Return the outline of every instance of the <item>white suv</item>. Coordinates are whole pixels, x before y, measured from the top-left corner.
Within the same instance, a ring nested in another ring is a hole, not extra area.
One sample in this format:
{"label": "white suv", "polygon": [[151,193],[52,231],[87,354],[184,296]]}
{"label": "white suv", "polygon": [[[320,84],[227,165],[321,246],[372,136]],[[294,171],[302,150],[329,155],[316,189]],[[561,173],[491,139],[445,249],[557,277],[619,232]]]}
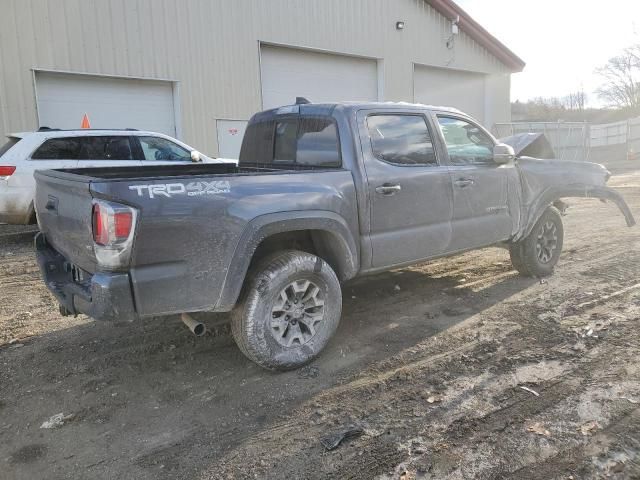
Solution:
{"label": "white suv", "polygon": [[209,158],[187,145],[169,136],[152,132],[132,130],[58,130],[42,128],[36,132],[17,133],[8,135],[8,142],[0,147],[0,223],[21,224],[35,223],[33,204],[35,189],[34,170],[50,169],[117,166],[131,166],[185,163],[200,161],[207,163],[235,163],[235,160]]}

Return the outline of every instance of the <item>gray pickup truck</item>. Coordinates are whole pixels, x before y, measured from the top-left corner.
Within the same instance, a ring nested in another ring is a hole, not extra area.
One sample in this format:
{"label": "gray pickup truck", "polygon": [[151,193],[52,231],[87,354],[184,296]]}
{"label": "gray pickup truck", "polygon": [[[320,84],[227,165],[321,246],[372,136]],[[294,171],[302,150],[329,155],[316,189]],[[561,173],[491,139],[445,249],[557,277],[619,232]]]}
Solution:
{"label": "gray pickup truck", "polygon": [[300,104],[257,113],[248,124],[238,166],[209,164],[37,171],[36,211],[41,231],[36,240],[37,256],[46,284],[59,300],[63,314],[84,313],[97,319],[124,320],[201,311],[232,312],[232,333],[239,347],[251,360],[269,369],[293,369],[316,357],[334,333],[341,317],[341,283],[358,276],[387,270],[487,246],[502,245],[509,249],[514,267],[524,275],[539,276],[551,274],[562,249],[563,229],[559,208],[563,197],[593,197],[613,201],[631,226],[635,220],[621,196],[606,186],[610,172],[597,164],[516,157],[511,146],[499,143],[473,119],[457,110],[400,103]]}

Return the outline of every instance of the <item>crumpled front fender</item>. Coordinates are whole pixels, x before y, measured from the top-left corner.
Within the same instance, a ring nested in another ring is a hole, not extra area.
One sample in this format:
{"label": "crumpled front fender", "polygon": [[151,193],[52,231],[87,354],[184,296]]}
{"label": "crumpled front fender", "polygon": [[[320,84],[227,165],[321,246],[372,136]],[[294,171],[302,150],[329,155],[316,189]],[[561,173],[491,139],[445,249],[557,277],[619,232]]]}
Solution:
{"label": "crumpled front fender", "polygon": [[529,214],[523,224],[524,228],[517,234],[514,241],[525,237],[529,234],[540,217],[547,207],[560,199],[573,197],[576,198],[596,198],[607,201],[613,202],[621,212],[626,220],[627,226],[632,227],[637,223],[629,207],[620,193],[609,187],[592,185],[578,184],[574,184],[561,187],[550,187],[541,195],[536,200],[529,209]]}

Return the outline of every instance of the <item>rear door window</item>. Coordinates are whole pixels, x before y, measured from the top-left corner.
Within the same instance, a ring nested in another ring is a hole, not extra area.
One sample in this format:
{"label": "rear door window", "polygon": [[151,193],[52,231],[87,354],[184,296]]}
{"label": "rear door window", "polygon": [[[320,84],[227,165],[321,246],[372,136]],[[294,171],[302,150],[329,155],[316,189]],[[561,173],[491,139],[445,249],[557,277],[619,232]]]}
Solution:
{"label": "rear door window", "polygon": [[89,136],[82,138],[79,156],[79,160],[133,160],[133,155],[129,136]]}
{"label": "rear door window", "polygon": [[81,147],[80,138],[76,137],[70,138],[52,138],[45,141],[34,153],[31,158],[37,160],[48,160],[77,159]]}
{"label": "rear door window", "polygon": [[8,141],[3,145],[0,148],[0,157],[1,157],[10,149],[20,141],[20,139],[16,137],[8,137]]}
{"label": "rear door window", "polygon": [[395,165],[438,165],[431,136],[424,117],[420,115],[410,115],[380,114],[367,117],[367,127],[369,132],[373,154],[378,159]]}
{"label": "rear door window", "polygon": [[191,152],[187,149],[167,139],[161,137],[143,136],[138,137],[143,154],[143,160],[148,161],[164,161],[187,162],[191,162]]}

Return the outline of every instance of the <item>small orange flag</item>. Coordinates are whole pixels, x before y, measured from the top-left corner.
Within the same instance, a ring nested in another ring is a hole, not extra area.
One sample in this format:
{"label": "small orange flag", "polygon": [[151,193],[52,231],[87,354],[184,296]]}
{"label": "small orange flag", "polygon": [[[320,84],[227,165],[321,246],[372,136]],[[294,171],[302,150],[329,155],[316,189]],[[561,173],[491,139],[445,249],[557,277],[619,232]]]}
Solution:
{"label": "small orange flag", "polygon": [[91,128],[89,120],[88,115],[85,113],[82,119],[81,125],[81,129],[89,129]]}

